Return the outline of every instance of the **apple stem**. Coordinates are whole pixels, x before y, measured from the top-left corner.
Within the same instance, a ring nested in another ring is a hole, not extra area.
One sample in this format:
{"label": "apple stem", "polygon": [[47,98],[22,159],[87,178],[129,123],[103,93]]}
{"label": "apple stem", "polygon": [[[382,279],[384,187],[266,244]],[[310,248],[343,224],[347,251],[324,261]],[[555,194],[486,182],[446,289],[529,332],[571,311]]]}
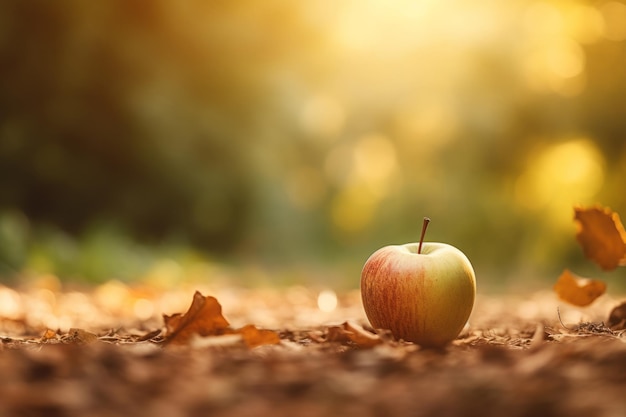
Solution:
{"label": "apple stem", "polygon": [[419,242],[418,251],[417,253],[420,254],[421,252],[423,241],[425,236],[426,230],[430,221],[430,218],[426,217],[424,217],[420,240]]}

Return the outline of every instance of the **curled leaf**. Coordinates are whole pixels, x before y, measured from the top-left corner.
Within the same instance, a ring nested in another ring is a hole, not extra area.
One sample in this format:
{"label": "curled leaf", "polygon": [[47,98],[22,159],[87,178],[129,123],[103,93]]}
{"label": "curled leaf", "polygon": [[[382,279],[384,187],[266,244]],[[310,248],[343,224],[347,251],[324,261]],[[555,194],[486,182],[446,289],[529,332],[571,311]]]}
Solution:
{"label": "curled leaf", "polygon": [[603,281],[599,280],[583,278],[576,276],[566,269],[560,276],[553,288],[554,290],[561,299],[574,305],[583,307],[589,305],[596,299],[606,292],[606,285]]}
{"label": "curled leaf", "polygon": [[167,332],[165,339],[166,344],[173,344],[177,345],[186,344],[195,347],[224,346],[233,346],[243,342],[249,348],[271,344],[279,344],[281,340],[277,332],[265,329],[260,329],[253,325],[247,325],[239,329],[232,329],[222,314],[222,308],[217,299],[210,296],[203,296],[200,292],[196,291],[191,305],[185,314],[174,314],[170,316],[164,315],[164,319]]}
{"label": "curled leaf", "polygon": [[578,225],[578,230],[576,238],[582,247],[584,253],[587,258],[593,261],[605,270],[611,270],[620,265],[626,265],[626,232],[617,213],[613,212],[608,208],[597,207],[588,208],[574,207],[575,219]]}
{"label": "curled leaf", "polygon": [[176,344],[185,344],[195,335],[204,336],[224,334],[230,330],[229,324],[222,314],[222,308],[216,298],[209,296],[203,296],[200,292],[196,291],[191,305],[185,314],[175,314],[170,316],[164,315],[164,320],[167,331],[166,342]]}

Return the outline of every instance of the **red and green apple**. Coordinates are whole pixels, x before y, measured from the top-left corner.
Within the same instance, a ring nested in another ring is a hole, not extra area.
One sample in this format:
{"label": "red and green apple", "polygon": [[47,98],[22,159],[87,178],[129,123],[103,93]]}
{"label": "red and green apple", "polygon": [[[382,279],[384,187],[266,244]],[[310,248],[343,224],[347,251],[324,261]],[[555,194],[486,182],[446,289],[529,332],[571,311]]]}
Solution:
{"label": "red and green apple", "polygon": [[372,326],[378,329],[388,329],[397,338],[416,343],[424,347],[442,347],[452,341],[460,334],[470,315],[475,301],[476,287],[475,273],[469,260],[459,249],[445,243],[423,242],[426,229],[430,220],[425,218],[419,243],[386,246],[373,253],[365,263],[361,276],[361,292],[364,310]]}

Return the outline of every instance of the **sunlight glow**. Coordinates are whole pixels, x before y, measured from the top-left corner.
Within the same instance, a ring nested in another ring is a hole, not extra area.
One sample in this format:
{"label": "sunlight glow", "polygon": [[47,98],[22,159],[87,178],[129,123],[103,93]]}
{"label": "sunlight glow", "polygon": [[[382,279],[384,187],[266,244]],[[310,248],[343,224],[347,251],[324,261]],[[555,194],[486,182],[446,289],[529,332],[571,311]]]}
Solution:
{"label": "sunlight glow", "polygon": [[385,136],[377,134],[370,134],[360,137],[349,152],[340,153],[341,159],[333,160],[332,170],[343,170],[342,174],[345,178],[341,185],[342,187],[334,197],[331,203],[331,215],[334,225],[340,230],[346,232],[357,232],[365,228],[371,223],[377,208],[383,199],[390,194],[398,177],[397,157],[395,147],[391,140]]}
{"label": "sunlight glow", "polygon": [[303,128],[309,133],[317,136],[323,139],[329,140],[335,137],[342,130],[346,117],[344,107],[337,99],[329,95],[317,94],[306,101],[300,116],[300,121]]}
{"label": "sunlight glow", "polygon": [[568,78],[576,76],[582,72],[584,68],[584,53],[579,45],[573,41],[564,39],[559,42],[549,46],[547,49],[546,60],[548,68],[554,75],[563,78]]}
{"label": "sunlight glow", "polygon": [[396,154],[394,146],[389,139],[381,135],[376,134],[372,134],[361,137],[354,150],[354,168],[353,172],[355,181],[362,181],[371,186],[373,192],[383,196],[386,192],[386,182],[393,173],[396,168]]}
{"label": "sunlight glow", "polygon": [[599,10],[591,6],[580,4],[570,6],[565,12],[565,24],[568,34],[577,41],[584,44],[591,44],[600,40],[605,28],[603,17]]}
{"label": "sunlight glow", "polygon": [[527,168],[518,179],[516,183],[516,198],[519,204],[529,209],[545,211],[553,217],[554,222],[570,226],[571,220],[570,212],[573,205],[589,200],[600,190],[604,182],[604,158],[592,140],[581,138],[549,146],[530,156]]}
{"label": "sunlight glow", "polygon": [[427,104],[409,106],[399,111],[394,121],[400,137],[400,145],[404,148],[419,148],[419,155],[423,158],[428,158],[432,152],[444,147],[450,143],[453,137],[457,133],[458,123],[458,116],[453,110],[453,104],[441,97],[436,100],[429,100]]}
{"label": "sunlight glow", "polygon": [[524,16],[524,23],[525,29],[529,36],[539,40],[558,36],[562,33],[564,25],[563,17],[557,7],[547,2],[533,2],[527,9]]}
{"label": "sunlight glow", "polygon": [[[397,0],[392,5],[373,0],[363,0],[356,2],[346,2],[335,31],[338,44],[347,50],[360,51],[375,49],[385,49],[389,52],[394,53],[390,48],[406,48],[409,40],[418,41],[428,25],[428,20],[435,15],[438,2],[431,0],[417,2],[408,0]],[[389,43],[388,39],[392,38],[403,39],[404,42]],[[372,30],[372,25],[376,26],[377,30]]]}
{"label": "sunlight glow", "polygon": [[150,300],[143,298],[139,298],[134,302],[133,306],[133,310],[134,314],[138,319],[142,320],[146,320],[152,317],[155,311],[154,304]]}
{"label": "sunlight glow", "polygon": [[527,7],[523,24],[525,35],[523,41],[526,45],[525,56],[522,60],[524,71],[529,87],[540,92],[554,92],[567,97],[577,96],[586,88],[586,57],[582,45],[598,42],[605,28],[605,24],[601,14],[595,7],[579,4],[568,4],[558,5],[545,2],[536,2]]}
{"label": "sunlight glow", "polygon": [[605,27],[604,36],[608,39],[614,41],[621,41],[626,40],[626,5],[616,1],[610,1],[603,5],[600,10],[604,19]]}
{"label": "sunlight glow", "polygon": [[329,313],[335,310],[338,304],[337,296],[335,292],[331,290],[324,290],[319,293],[318,297],[317,302],[318,307],[321,311]]}
{"label": "sunlight glow", "polygon": [[540,91],[553,91],[566,96],[573,96],[579,94],[585,87],[584,77],[585,61],[585,55],[579,44],[568,38],[563,37],[547,42],[537,43],[529,54],[525,64],[526,76],[531,87]]}
{"label": "sunlight glow", "polygon": [[97,303],[108,311],[111,312],[116,313],[124,311],[126,305],[130,296],[130,291],[127,285],[117,280],[111,280],[99,286],[94,293],[94,298]]}
{"label": "sunlight glow", "polygon": [[371,223],[378,205],[378,198],[370,193],[370,190],[365,185],[352,185],[340,191],[333,199],[331,206],[331,216],[334,224],[340,231],[353,233],[361,230]]}
{"label": "sunlight glow", "polygon": [[21,297],[16,291],[9,288],[0,286],[0,317],[11,319],[19,319],[24,313],[22,306]]}

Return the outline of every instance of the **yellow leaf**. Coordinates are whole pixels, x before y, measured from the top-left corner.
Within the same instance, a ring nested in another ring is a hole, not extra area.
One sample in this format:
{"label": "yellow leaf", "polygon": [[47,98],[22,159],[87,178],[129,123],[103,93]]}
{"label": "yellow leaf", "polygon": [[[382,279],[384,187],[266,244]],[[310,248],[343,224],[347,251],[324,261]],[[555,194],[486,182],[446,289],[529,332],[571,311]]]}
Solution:
{"label": "yellow leaf", "polygon": [[626,233],[617,213],[613,212],[608,208],[596,207],[587,208],[575,207],[575,219],[578,223],[578,230],[576,238],[582,247],[585,256],[595,262],[604,270],[611,270],[620,265],[626,264]]}
{"label": "yellow leaf", "polygon": [[582,278],[574,275],[566,269],[561,275],[554,286],[554,290],[561,299],[574,305],[579,306],[586,306],[590,304],[596,299],[606,292],[606,284],[600,280]]}

